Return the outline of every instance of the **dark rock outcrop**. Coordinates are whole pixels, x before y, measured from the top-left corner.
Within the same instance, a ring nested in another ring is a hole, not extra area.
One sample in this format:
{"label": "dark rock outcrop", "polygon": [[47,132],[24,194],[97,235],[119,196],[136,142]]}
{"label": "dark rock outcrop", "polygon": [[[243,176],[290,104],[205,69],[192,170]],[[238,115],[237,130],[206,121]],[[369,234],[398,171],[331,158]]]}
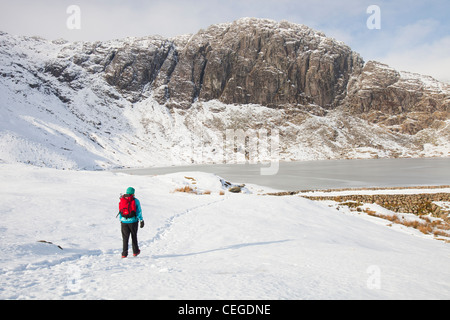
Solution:
{"label": "dark rock outcrop", "polygon": [[[312,106],[328,109],[341,107],[374,123],[378,123],[398,132],[413,134],[433,124],[435,119],[442,121],[449,118],[450,107],[449,86],[431,78],[398,71],[377,62],[369,61],[366,65],[361,57],[344,44],[308,27],[287,22],[276,22],[271,20],[244,18],[231,23],[213,25],[197,34],[167,39],[159,37],[131,38],[120,41],[84,43],[80,53],[71,58],[74,63],[94,73],[102,73],[105,80],[133,103],[151,94],[160,103],[172,108],[189,109],[195,101],[218,100],[227,104],[254,104],[278,108],[295,106],[309,112]],[[59,61],[47,67],[46,71],[69,82],[74,78]],[[403,116],[411,113],[415,115]]]}
{"label": "dark rock outcrop", "polygon": [[323,35],[307,27],[285,22],[277,23],[273,21],[257,19],[242,19],[230,24],[215,25],[194,35],[180,53],[180,58],[169,83],[169,101],[176,105],[187,106],[197,99],[204,101],[216,99],[227,104],[247,104],[252,103],[272,107],[278,107],[289,104],[302,105],[312,103],[325,107],[335,107],[345,94],[348,81],[353,72],[359,72],[363,65],[363,60],[348,47]]}

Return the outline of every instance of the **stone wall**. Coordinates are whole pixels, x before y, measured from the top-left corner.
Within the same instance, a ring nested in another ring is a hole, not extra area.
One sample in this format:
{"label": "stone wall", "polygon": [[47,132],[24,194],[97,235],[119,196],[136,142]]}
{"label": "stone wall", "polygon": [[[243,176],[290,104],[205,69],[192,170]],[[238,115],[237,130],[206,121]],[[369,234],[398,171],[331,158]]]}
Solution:
{"label": "stone wall", "polygon": [[450,193],[437,193],[435,194],[409,194],[387,195],[357,195],[335,196],[303,196],[306,198],[317,201],[328,200],[339,202],[355,201],[362,203],[374,203],[392,211],[399,213],[411,213],[421,215],[426,214],[430,214],[438,216],[450,213],[432,202],[450,202]]}
{"label": "stone wall", "polygon": [[[433,202],[450,202],[450,193],[443,192],[439,193],[402,194],[392,194],[354,195],[325,196],[303,195],[307,193],[309,194],[315,191],[305,191],[299,191],[272,193],[267,194],[274,196],[286,196],[299,195],[305,198],[316,201],[322,201],[329,200],[341,203],[352,201],[360,203],[374,203],[379,205],[394,212],[401,213],[411,213],[419,215],[427,214],[431,214],[435,216],[445,216],[450,213],[447,209],[441,207]],[[356,190],[362,191],[371,190],[371,191],[382,190],[396,190],[427,189],[439,189],[450,188],[450,186],[426,187],[382,188],[364,188]],[[325,193],[350,191],[354,191],[357,189],[334,189],[330,190],[319,191],[317,192]]]}

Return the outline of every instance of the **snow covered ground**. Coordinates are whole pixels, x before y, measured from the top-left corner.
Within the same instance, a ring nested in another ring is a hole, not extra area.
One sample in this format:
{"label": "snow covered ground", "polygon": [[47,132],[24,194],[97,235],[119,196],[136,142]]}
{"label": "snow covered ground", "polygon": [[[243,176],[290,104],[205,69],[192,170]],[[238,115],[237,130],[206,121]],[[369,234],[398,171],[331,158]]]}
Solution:
{"label": "snow covered ground", "polygon": [[[21,164],[0,164],[1,217],[0,224],[0,299],[299,299],[448,299],[450,295],[450,245],[402,228],[388,228],[380,219],[336,210],[323,203],[311,201],[298,196],[278,197],[261,195],[263,188],[247,185],[244,194],[232,194],[223,189],[219,177],[211,174],[192,172],[149,177],[106,172],[67,171],[34,167]],[[119,222],[116,218],[119,195],[130,186],[137,188],[136,196],[141,200],[146,227],[138,230],[142,255],[121,260],[121,239]],[[197,193],[177,193],[172,191],[186,185],[197,188]],[[134,292],[132,296],[124,296],[124,292]]]}

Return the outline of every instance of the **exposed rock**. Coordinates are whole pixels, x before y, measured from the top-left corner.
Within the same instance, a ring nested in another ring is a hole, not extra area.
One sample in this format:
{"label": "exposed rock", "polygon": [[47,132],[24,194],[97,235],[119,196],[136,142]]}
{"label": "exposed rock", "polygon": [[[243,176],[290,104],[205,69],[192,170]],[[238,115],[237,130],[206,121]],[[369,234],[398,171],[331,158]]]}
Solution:
{"label": "exposed rock", "polygon": [[420,131],[429,127],[442,125],[445,120],[450,118],[450,85],[441,83],[430,77],[406,72],[399,72],[381,63],[369,61],[364,67],[360,75],[351,79],[348,86],[348,94],[346,100],[346,107],[370,121],[387,127],[393,131],[414,135]]}
{"label": "exposed rock", "polygon": [[380,205],[383,207],[395,212],[402,213],[411,213],[419,215],[434,214],[434,215],[447,214],[449,213],[432,202],[450,202],[450,193],[436,193],[434,194],[407,194],[379,195],[356,195],[334,196],[303,196],[306,198],[317,201],[330,200],[341,202],[355,201],[358,203],[375,203]]}
{"label": "exposed rock", "polygon": [[176,63],[177,52],[173,43],[167,40],[152,39],[153,41],[139,45],[135,42],[119,49],[115,52],[110,54],[110,62],[105,69],[104,77],[108,83],[118,88],[121,93],[131,93],[133,102],[140,100],[142,91],[148,90],[148,86],[154,83],[154,82],[163,85],[167,84],[171,73]]}
{"label": "exposed rock", "polygon": [[241,188],[242,187],[236,186],[234,187],[232,187],[228,189],[229,192],[234,193],[240,193],[242,191]]}
{"label": "exposed rock", "polygon": [[[259,19],[246,18],[230,23],[214,25],[191,36],[168,40],[157,37],[127,40],[124,45],[109,51],[101,51],[102,43],[85,45],[84,53],[73,61],[81,65],[93,55],[97,57],[96,64],[102,66],[105,79],[133,102],[147,96],[146,92],[152,91],[154,98],[159,102],[172,108],[189,109],[195,101],[218,100],[227,104],[257,104],[270,107],[298,106],[302,110],[311,109],[311,105],[328,109],[333,109],[340,106],[368,121],[386,127],[393,132],[414,135],[426,128],[443,126],[445,121],[450,118],[450,87],[431,78],[405,72],[399,72],[385,65],[372,61],[365,64],[362,58],[347,46],[305,26],[290,23]],[[60,76],[61,70],[54,67],[51,72]]]}
{"label": "exposed rock", "polygon": [[328,38],[323,34],[307,27],[286,22],[279,23],[269,20],[245,18],[228,24],[214,25],[194,35],[180,52],[178,62],[168,84],[169,93],[168,98],[172,106],[188,107],[197,99],[201,101],[217,100],[229,104],[247,104],[252,103],[272,107],[279,107],[285,105],[306,105],[313,103],[323,107],[335,107],[345,95],[348,80],[353,72],[359,72],[363,65],[363,59],[342,43]]}

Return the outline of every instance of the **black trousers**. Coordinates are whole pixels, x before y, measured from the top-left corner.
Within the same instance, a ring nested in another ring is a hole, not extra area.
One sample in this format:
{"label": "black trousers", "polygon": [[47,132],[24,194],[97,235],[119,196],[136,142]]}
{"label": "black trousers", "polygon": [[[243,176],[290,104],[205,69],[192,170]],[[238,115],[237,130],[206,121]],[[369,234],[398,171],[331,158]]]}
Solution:
{"label": "black trousers", "polygon": [[128,246],[130,234],[132,239],[132,244],[133,254],[135,254],[139,253],[139,249],[137,235],[139,222],[135,222],[137,223],[132,223],[128,224],[124,223],[121,223],[121,230],[122,234],[123,246],[122,256],[127,256],[128,254]]}

